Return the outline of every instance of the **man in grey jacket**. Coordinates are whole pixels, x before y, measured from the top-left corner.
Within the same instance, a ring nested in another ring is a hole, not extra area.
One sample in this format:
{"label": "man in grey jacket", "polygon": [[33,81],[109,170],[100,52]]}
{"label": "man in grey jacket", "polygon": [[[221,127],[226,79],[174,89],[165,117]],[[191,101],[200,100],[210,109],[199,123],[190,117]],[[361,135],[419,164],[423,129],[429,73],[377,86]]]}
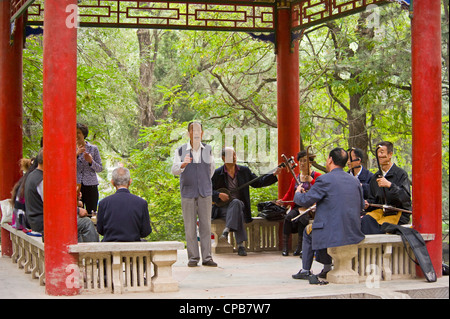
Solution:
{"label": "man in grey jacket", "polygon": [[343,148],[335,148],[329,154],[326,164],[328,173],[318,177],[315,183],[307,193],[299,186],[294,197],[294,202],[300,206],[308,207],[316,203],[315,221],[305,229],[303,236],[303,244],[302,269],[296,274],[291,277],[295,279],[310,279],[312,262],[315,252],[317,261],[325,265],[319,277],[326,278],[326,273],[331,270],[332,259],[327,253],[327,248],[359,243],[365,237],[361,231],[361,224],[360,217],[364,207],[363,191],[359,182],[343,170],[347,163],[348,155]]}
{"label": "man in grey jacket", "polygon": [[201,143],[203,132],[201,124],[196,122],[191,122],[188,127],[190,142],[182,145],[175,150],[172,172],[175,175],[180,175],[180,186],[182,210],[183,215],[188,257],[188,267],[195,267],[200,259],[196,228],[197,216],[199,223],[199,231],[202,260],[202,265],[216,267],[217,265],[213,260],[211,254],[211,218],[212,196],[212,185],[211,178],[214,173],[215,167],[211,146]]}

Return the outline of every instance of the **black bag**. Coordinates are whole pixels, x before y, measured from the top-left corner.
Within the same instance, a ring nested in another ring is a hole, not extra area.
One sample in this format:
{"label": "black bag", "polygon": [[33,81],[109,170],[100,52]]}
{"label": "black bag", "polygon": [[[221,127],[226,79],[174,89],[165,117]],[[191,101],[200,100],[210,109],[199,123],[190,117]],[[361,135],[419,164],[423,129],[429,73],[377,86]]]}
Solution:
{"label": "black bag", "polygon": [[257,208],[259,212],[258,216],[264,218],[268,220],[280,220],[284,218],[286,214],[287,209],[281,206],[277,205],[273,202],[267,201],[269,202],[261,202],[257,204]]}
{"label": "black bag", "polygon": [[410,246],[414,253],[416,260],[409,256],[414,263],[418,265],[421,269],[428,282],[435,282],[437,279],[437,277],[428,252],[426,246],[425,242],[419,232],[411,228],[404,227],[388,223],[382,223],[381,230],[388,233],[396,234],[400,235],[406,248],[406,240]]}

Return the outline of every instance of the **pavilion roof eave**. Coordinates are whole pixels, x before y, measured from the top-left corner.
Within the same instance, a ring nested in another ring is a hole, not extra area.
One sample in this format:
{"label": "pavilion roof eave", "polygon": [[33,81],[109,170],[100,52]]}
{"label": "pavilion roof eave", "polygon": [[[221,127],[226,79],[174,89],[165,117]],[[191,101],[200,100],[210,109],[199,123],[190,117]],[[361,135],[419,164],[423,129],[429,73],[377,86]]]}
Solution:
{"label": "pavilion roof eave", "polygon": [[[302,30],[330,21],[342,18],[351,15],[361,12],[367,9],[369,5],[383,6],[394,3],[392,1],[382,0],[373,0],[371,4],[368,5],[364,4],[351,10],[341,11],[332,14],[326,15],[322,15],[319,19],[313,20],[315,19],[306,19],[306,14],[301,17],[297,17],[298,24],[292,27],[292,31],[297,31]],[[304,0],[298,0],[294,2],[294,8],[304,2]],[[307,21],[302,23],[302,18]],[[301,10],[306,12],[306,9]],[[297,11],[299,11],[300,9],[297,8]]]}
{"label": "pavilion roof eave", "polygon": [[[96,5],[80,2],[77,7],[79,20],[79,26],[84,27],[148,28],[159,29],[199,30],[222,31],[274,32],[276,24],[276,5],[274,0],[253,1],[249,0],[208,1],[202,0],[178,0],[172,1],[150,0],[146,1],[138,0],[127,1],[123,0],[112,0],[106,1],[98,0]],[[44,25],[44,0],[13,0],[11,15],[11,23],[23,14],[27,13],[27,25]],[[72,10],[68,15],[74,14]]]}
{"label": "pavilion roof eave", "polygon": [[[236,28],[216,27],[204,27],[200,28],[193,26],[187,26],[182,29],[174,26],[158,25],[144,25],[138,26],[134,24],[119,24],[119,25],[111,23],[95,23],[81,22],[78,27],[85,28],[115,28],[148,29],[170,29],[174,30],[209,31],[221,31],[228,32],[226,31],[243,32],[271,33],[275,32],[275,30],[271,29],[270,30],[261,28],[251,28],[253,29],[234,27]],[[41,21],[28,21],[26,25],[31,26],[43,26],[45,24]]]}
{"label": "pavilion roof eave", "polygon": [[[176,0],[172,1],[150,0],[97,0],[95,5],[90,2],[78,3],[79,27],[136,28],[219,31],[232,31],[272,33],[276,31],[278,2],[274,0]],[[400,0],[342,0],[338,3],[334,0],[318,0],[314,2],[303,0],[291,0],[292,14],[291,30],[296,31],[304,29],[329,21],[340,18],[366,10],[370,6],[380,6],[392,3]],[[44,0],[12,0],[11,23],[26,12],[27,16],[27,25],[44,25]]]}

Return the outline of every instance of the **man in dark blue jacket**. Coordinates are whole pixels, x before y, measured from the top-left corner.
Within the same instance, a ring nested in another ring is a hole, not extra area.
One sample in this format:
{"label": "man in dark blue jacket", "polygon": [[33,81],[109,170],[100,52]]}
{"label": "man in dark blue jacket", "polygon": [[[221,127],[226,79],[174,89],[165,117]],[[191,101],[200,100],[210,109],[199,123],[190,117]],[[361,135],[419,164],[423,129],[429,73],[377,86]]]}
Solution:
{"label": "man in dark blue jacket", "polygon": [[128,242],[139,241],[149,235],[152,231],[150,224],[150,220],[147,201],[135,195],[131,194],[128,188],[131,183],[130,174],[129,170],[120,166],[114,170],[112,174],[112,183],[116,189],[116,193],[107,197],[100,201],[98,210],[97,221],[97,229],[98,233],[104,236],[102,241],[109,242]]}
{"label": "man in dark blue jacket", "polygon": [[358,148],[352,148],[348,150],[349,156],[347,164],[349,169],[349,173],[354,176],[357,177],[360,182],[363,189],[363,193],[364,199],[367,199],[369,195],[369,186],[371,179],[374,174],[368,170],[362,165],[362,161],[364,156],[364,154],[362,150]]}
{"label": "man in dark blue jacket", "polygon": [[293,279],[310,279],[312,262],[315,252],[317,261],[325,265],[319,277],[324,278],[331,269],[332,258],[327,253],[327,248],[355,244],[360,242],[365,237],[361,230],[360,216],[364,207],[363,190],[358,180],[343,170],[347,162],[348,154],[343,148],[335,148],[329,154],[326,164],[328,173],[320,176],[316,179],[315,183],[306,194],[300,185],[294,197],[294,202],[300,206],[307,207],[317,204],[313,225],[305,229],[303,236],[303,245],[302,268],[297,274],[293,275]]}

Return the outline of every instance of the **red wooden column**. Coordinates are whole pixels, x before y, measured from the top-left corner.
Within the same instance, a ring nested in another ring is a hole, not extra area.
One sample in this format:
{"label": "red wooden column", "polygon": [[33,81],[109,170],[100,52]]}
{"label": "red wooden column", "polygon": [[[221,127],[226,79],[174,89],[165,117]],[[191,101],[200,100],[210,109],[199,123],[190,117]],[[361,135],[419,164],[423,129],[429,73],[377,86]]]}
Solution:
{"label": "red wooden column", "polygon": [[435,233],[435,240],[427,243],[427,248],[438,276],[442,276],[442,137],[442,131],[441,72],[441,2],[437,0],[414,0],[413,5],[412,32],[412,122],[413,143],[412,172],[413,228],[422,233]]}
{"label": "red wooden column", "polygon": [[[15,19],[15,30],[12,35],[13,42],[10,43],[11,35],[10,12],[10,1],[0,1],[0,169],[0,201],[11,197],[11,191],[15,183],[20,179],[21,175],[19,171],[19,161],[22,156],[22,70],[23,26],[23,18]],[[8,232],[2,229],[1,232],[1,247],[2,255],[7,256],[12,256],[12,245]]]}
{"label": "red wooden column", "polygon": [[73,295],[79,293],[79,287],[70,278],[74,276],[73,265],[77,265],[77,257],[68,253],[68,245],[77,243],[76,184],[76,88],[77,66],[77,29],[70,25],[66,25],[66,21],[71,22],[69,15],[74,13],[68,5],[77,5],[77,0],[45,0],[44,21],[43,82],[44,179],[44,226],[46,281],[46,292],[51,295]]}
{"label": "red wooden column", "polygon": [[[298,41],[291,41],[291,10],[288,2],[284,4],[278,4],[278,12],[276,36],[277,62],[277,115],[278,137],[278,158],[281,159],[281,155],[284,154],[289,157],[296,156],[300,149],[299,98],[299,60]],[[284,171],[279,175],[278,190],[278,198],[281,198],[285,194],[289,187],[292,175]]]}

